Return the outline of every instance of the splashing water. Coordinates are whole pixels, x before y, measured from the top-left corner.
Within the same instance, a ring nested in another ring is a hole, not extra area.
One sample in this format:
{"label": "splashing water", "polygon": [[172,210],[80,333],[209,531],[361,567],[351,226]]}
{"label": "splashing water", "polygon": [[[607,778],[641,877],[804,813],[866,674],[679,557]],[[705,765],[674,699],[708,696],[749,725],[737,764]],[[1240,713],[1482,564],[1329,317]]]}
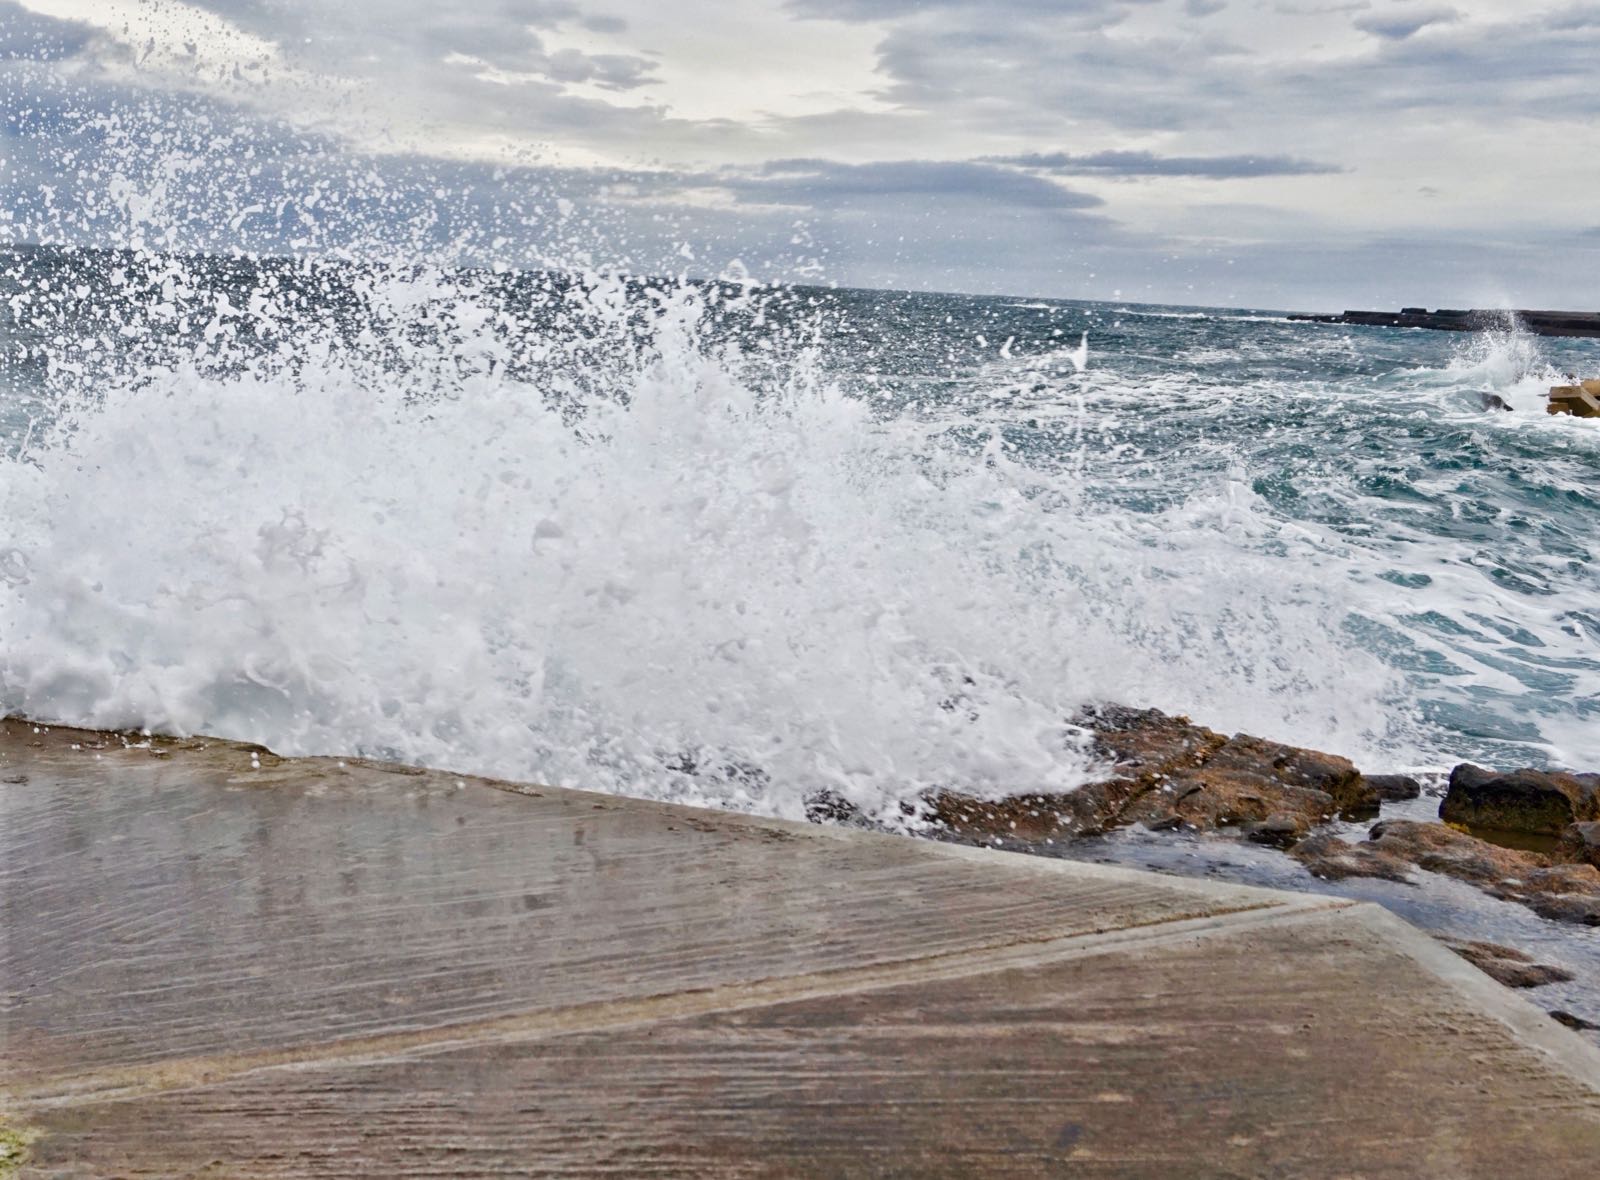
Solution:
{"label": "splashing water", "polygon": [[1261,526],[1237,482],[1215,502],[1159,518],[1109,514],[1085,500],[1071,464],[1028,462],[994,422],[919,417],[846,392],[823,364],[820,327],[783,295],[761,298],[713,287],[518,280],[441,271],[343,268],[321,282],[322,319],[293,309],[284,275],[266,267],[239,297],[165,259],[147,276],[121,283],[154,282],[194,310],[165,357],[63,370],[59,413],[2,472],[7,581],[0,612],[4,706],[49,719],[240,736],[288,751],[362,751],[507,775],[797,814],[807,794],[825,788],[879,812],[934,785],[982,792],[1072,788],[1093,771],[1068,720],[1085,700],[1158,700],[1275,731],[1306,729],[1353,747],[1384,733],[1383,669],[1327,636],[1324,621],[1342,616],[1338,594],[1248,558],[1228,538]]}
{"label": "splashing water", "polygon": [[[354,182],[303,181],[272,216],[305,236],[298,260],[177,253],[198,202],[215,222],[218,193],[183,194],[182,169],[122,156],[108,174],[167,175],[166,187],[104,182],[124,229],[96,231],[122,251],[21,250],[4,267],[6,369],[0,417],[10,436],[0,473],[0,708],[68,723],[222,734],[291,752],[362,753],[515,777],[796,816],[823,789],[889,818],[934,786],[985,794],[1072,789],[1098,773],[1071,718],[1086,701],[1109,700],[1186,711],[1205,723],[1333,750],[1381,767],[1513,745],[1532,761],[1600,755],[1550,692],[1594,703],[1596,631],[1538,596],[1584,585],[1593,516],[1538,542],[1496,523],[1497,570],[1546,579],[1537,591],[1492,578],[1462,519],[1503,490],[1502,451],[1554,446],[1551,480],[1574,482],[1596,454],[1587,437],[1531,411],[1545,360],[1519,337],[1464,354],[1384,353],[1377,337],[1190,310],[1155,316],[1102,306],[624,279],[594,264],[598,218],[582,219],[582,246],[524,251],[539,267],[465,269],[441,257],[492,256],[509,214],[442,200],[426,214],[389,197],[363,246]],[[1491,386],[1524,412],[1485,418],[1467,394]],[[439,205],[456,210],[447,251],[437,251]],[[1468,487],[1452,456],[1465,455],[1491,487]]]}

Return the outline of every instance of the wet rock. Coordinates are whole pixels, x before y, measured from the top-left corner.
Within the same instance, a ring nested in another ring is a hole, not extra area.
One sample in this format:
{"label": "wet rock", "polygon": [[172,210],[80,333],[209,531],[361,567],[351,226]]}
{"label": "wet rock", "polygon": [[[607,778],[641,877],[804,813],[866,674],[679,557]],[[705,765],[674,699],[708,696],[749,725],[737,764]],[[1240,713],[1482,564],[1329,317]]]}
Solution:
{"label": "wet rock", "polygon": [[1289,853],[1316,875],[1331,880],[1362,876],[1409,882],[1408,869],[1412,866],[1467,882],[1496,898],[1516,902],[1551,920],[1591,926],[1600,925],[1600,871],[1593,866],[1557,863],[1545,854],[1502,847],[1443,824],[1396,820],[1373,825],[1367,841],[1356,845],[1328,833],[1318,833],[1291,849]]}
{"label": "wet rock", "polygon": [[1154,788],[1141,793],[1124,811],[1123,819],[1151,826],[1171,816],[1200,831],[1242,826],[1250,834],[1272,819],[1280,831],[1292,816],[1300,834],[1340,813],[1352,814],[1377,807],[1377,795],[1366,788],[1358,771],[1345,759],[1272,743],[1246,734],[1210,744],[1209,753],[1185,763],[1168,767]]}
{"label": "wet rock", "polygon": [[1125,814],[1131,802],[1162,787],[1174,776],[1203,763],[1227,739],[1184,718],[1118,706],[1096,706],[1073,719],[1092,734],[1094,754],[1107,765],[1107,777],[1066,794],[1025,794],[998,801],[984,801],[953,791],[935,793],[927,802],[931,819],[951,836],[966,840],[1023,844],[1051,843],[1058,839],[1097,835],[1113,827],[1137,821],[1176,827],[1183,819],[1171,811],[1158,808],[1136,819]]}
{"label": "wet rock", "polygon": [[[1375,812],[1379,802],[1378,796],[1350,761],[1341,757],[1281,745],[1240,734],[1226,743],[1205,765],[1206,773],[1257,785],[1269,791],[1313,792],[1330,797],[1337,812],[1348,814]],[[1305,795],[1290,795],[1308,802]]]}
{"label": "wet rock", "polygon": [[1354,844],[1329,833],[1318,833],[1302,841],[1289,850],[1289,854],[1320,879],[1335,881],[1356,877],[1376,878],[1412,885],[1412,865],[1404,859],[1386,850],[1381,850],[1371,843]]}
{"label": "wet rock", "polygon": [[1600,776],[1524,770],[1501,774],[1464,763],[1451,772],[1449,789],[1439,811],[1442,819],[1469,827],[1529,834],[1559,835],[1571,823],[1600,820]]}
{"label": "wet rock", "polygon": [[864,822],[864,817],[858,807],[842,796],[832,791],[823,790],[806,797],[804,801],[805,814],[808,821],[817,824],[859,825]]}
{"label": "wet rock", "polygon": [[1525,989],[1574,980],[1574,974],[1561,967],[1537,963],[1528,955],[1516,949],[1482,941],[1441,938],[1442,942],[1456,953],[1501,983],[1512,988]]}
{"label": "wet rock", "polygon": [[1382,802],[1396,802],[1412,800],[1420,797],[1423,787],[1417,779],[1404,775],[1392,774],[1364,776],[1366,783]]}
{"label": "wet rock", "polygon": [[[1546,870],[1532,882],[1519,882],[1511,888],[1501,891],[1489,890],[1496,896],[1523,904],[1536,913],[1553,921],[1592,927],[1600,926],[1600,880],[1585,883],[1593,892],[1573,892],[1570,882]],[[1529,883],[1534,887],[1525,888]]]}
{"label": "wet rock", "polygon": [[[935,831],[944,838],[1029,851],[1135,824],[1151,830],[1223,831],[1287,851],[1312,873],[1328,880],[1365,876],[1412,884],[1416,868],[1452,877],[1557,921],[1600,926],[1600,867],[1593,860],[1600,822],[1600,778],[1525,770],[1503,775],[1468,765],[1457,767],[1441,811],[1447,821],[1514,832],[1545,849],[1507,848],[1446,824],[1395,820],[1374,824],[1366,841],[1352,842],[1316,828],[1337,816],[1374,815],[1380,800],[1416,798],[1422,786],[1409,776],[1362,776],[1348,760],[1244,735],[1229,737],[1160,711],[1101,706],[1075,717],[1105,769],[1103,779],[1066,794],[1035,793],[988,801],[945,790],[922,801]],[[816,819],[851,822],[855,817],[832,801],[818,799],[808,810]],[[1566,833],[1558,850],[1554,834]]]}
{"label": "wet rock", "polygon": [[1549,1015],[1558,1022],[1569,1028],[1579,1031],[1587,1031],[1600,1029],[1600,1024],[1561,1010],[1552,1010]]}
{"label": "wet rock", "polygon": [[1335,815],[1375,814],[1379,796],[1347,759],[1242,735],[1227,738],[1177,715],[1113,706],[1098,706],[1073,719],[1091,734],[1093,752],[1108,768],[1104,779],[1063,795],[1026,794],[999,801],[980,800],[954,792],[937,793],[928,802],[932,817],[952,838],[1024,846],[1101,833],[1115,827],[1140,824],[1157,831],[1181,826],[1198,830],[1234,829],[1272,843],[1289,843]]}
{"label": "wet rock", "polygon": [[935,826],[945,834],[969,842],[1033,845],[1047,844],[1066,839],[1102,834],[1120,810],[1114,784],[1091,784],[1066,795],[1027,794],[996,801],[978,799],[955,792],[939,792],[928,799],[928,813]]}
{"label": "wet rock", "polygon": [[1274,847],[1287,848],[1297,843],[1309,833],[1312,824],[1305,816],[1282,812],[1272,814],[1264,821],[1252,827],[1246,832],[1247,838],[1256,843]]}
{"label": "wet rock", "polygon": [[1600,868],[1600,820],[1571,824],[1563,831],[1561,839],[1561,851],[1564,858],[1576,863]]}
{"label": "wet rock", "polygon": [[1490,886],[1507,879],[1515,879],[1532,871],[1542,863],[1532,854],[1496,845],[1443,824],[1404,820],[1393,820],[1373,825],[1368,841],[1377,850],[1422,868],[1482,886]]}

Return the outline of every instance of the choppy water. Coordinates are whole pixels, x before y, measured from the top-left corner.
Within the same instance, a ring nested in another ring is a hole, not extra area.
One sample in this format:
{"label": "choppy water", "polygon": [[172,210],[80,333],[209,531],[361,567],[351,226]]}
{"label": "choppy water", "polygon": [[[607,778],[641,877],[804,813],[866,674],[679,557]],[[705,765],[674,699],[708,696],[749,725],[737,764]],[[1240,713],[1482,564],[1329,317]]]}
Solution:
{"label": "choppy water", "polygon": [[[1069,788],[1095,772],[1065,717],[1093,698],[1186,711],[1205,723],[1346,753],[1371,770],[1452,763],[1600,766],[1600,584],[1589,558],[1600,536],[1600,423],[1545,416],[1541,393],[1565,371],[1600,375],[1600,344],[1292,324],[1265,313],[808,289],[774,291],[408,267],[232,261],[44,250],[0,259],[0,707],[64,722],[220,733],[292,752],[360,751],[471,770],[794,815],[822,787],[884,812],[932,784],[985,792]],[[1087,332],[1088,369],[1072,359]]]}

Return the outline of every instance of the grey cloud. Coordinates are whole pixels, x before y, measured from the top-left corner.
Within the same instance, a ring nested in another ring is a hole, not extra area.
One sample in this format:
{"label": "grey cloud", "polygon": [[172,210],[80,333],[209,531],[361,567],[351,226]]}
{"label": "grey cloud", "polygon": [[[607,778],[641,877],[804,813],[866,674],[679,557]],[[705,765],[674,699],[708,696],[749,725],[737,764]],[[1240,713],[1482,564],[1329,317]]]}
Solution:
{"label": "grey cloud", "polygon": [[57,61],[77,56],[89,46],[92,36],[90,30],[80,24],[35,14],[8,0],[0,3],[0,60]]}
{"label": "grey cloud", "polygon": [[748,199],[770,201],[797,200],[820,205],[870,198],[875,200],[913,197],[934,199],[975,198],[1010,206],[1049,210],[1082,210],[1103,205],[1101,198],[1068,189],[1052,181],[980,162],[897,161],[851,164],[815,159],[772,160],[751,174],[724,174],[719,185]]}
{"label": "grey cloud", "polygon": [[890,24],[877,52],[884,96],[903,112],[974,134],[1057,142],[1090,127],[1136,133],[1183,131],[1272,142],[1304,129],[1336,142],[1402,109],[1413,119],[1426,110],[1455,122],[1474,111],[1505,119],[1527,116],[1589,120],[1600,112],[1592,65],[1600,50],[1600,4],[1590,3],[1501,22],[1455,20],[1453,8],[1409,6],[1362,14],[1373,28],[1387,32],[1361,53],[1331,59],[1244,55],[1220,39],[1107,36],[1099,29],[1072,24],[1092,7],[1074,5],[1062,15],[1020,10],[1007,21],[953,4]]}
{"label": "grey cloud", "polygon": [[879,48],[880,69],[890,78],[885,97],[909,109],[944,112],[984,131],[1043,136],[1060,127],[1064,120],[1095,122],[1138,130],[1167,130],[1183,127],[1197,117],[1197,108],[1220,93],[1242,93],[1241,79],[1227,73],[1208,77],[1196,46],[1142,42],[1108,37],[1095,28],[1062,29],[1054,16],[1035,21],[895,26]]}
{"label": "grey cloud", "polygon": [[632,89],[652,82],[659,64],[645,57],[617,54],[585,54],[569,49],[550,54],[545,52],[541,52],[507,64],[539,74],[558,82],[592,82],[604,88],[621,91]]}
{"label": "grey cloud", "polygon": [[1554,30],[1574,30],[1594,28],[1600,25],[1600,4],[1589,3],[1574,5],[1565,9],[1545,14],[1542,21],[1545,27]]}
{"label": "grey cloud", "polygon": [[984,157],[987,161],[1064,175],[1130,177],[1183,177],[1213,179],[1236,179],[1334,174],[1344,171],[1340,166],[1280,155],[1162,156],[1146,151],[1104,151],[1095,153],[1076,155],[1064,152],[1032,153],[1010,156]]}
{"label": "grey cloud", "polygon": [[814,17],[844,20],[875,21],[953,11],[964,11],[993,19],[1021,13],[1054,15],[1090,13],[1100,15],[1118,14],[1129,6],[1156,3],[1160,0],[788,0],[787,7],[798,14]]}
{"label": "grey cloud", "polygon": [[1190,17],[1201,18],[1213,15],[1227,7],[1227,0],[1186,0],[1185,11]]}
{"label": "grey cloud", "polygon": [[1536,20],[1519,20],[1497,25],[1456,25],[1429,36],[1385,41],[1377,54],[1339,69],[1325,67],[1300,78],[1318,113],[1357,110],[1392,112],[1404,110],[1411,119],[1426,111],[1456,120],[1471,116],[1503,120],[1524,116],[1546,121],[1568,119],[1589,124],[1600,110],[1593,80],[1593,63],[1600,50],[1600,24],[1555,28]]}
{"label": "grey cloud", "polygon": [[563,0],[497,0],[469,5],[442,6],[430,0],[385,0],[384,20],[376,21],[357,4],[327,5],[311,0],[280,0],[270,5],[257,0],[196,0],[200,4],[253,33],[278,43],[292,61],[334,74],[395,72],[423,80],[445,77],[453,71],[444,61],[453,53],[472,58],[508,73],[541,76],[557,83],[591,82],[609,90],[631,90],[650,81],[658,63],[642,54],[587,54],[575,50],[547,51],[538,33],[570,24],[611,35],[627,31],[627,21],[613,15],[586,13],[582,6]]}
{"label": "grey cloud", "polygon": [[[1040,177],[981,162],[908,160],[861,164],[806,158],[716,170],[510,167],[407,155],[362,155],[329,135],[310,133],[212,96],[155,93],[111,83],[70,83],[29,62],[5,72],[5,89],[29,93],[28,104],[9,104],[0,123],[0,152],[9,163],[0,177],[0,201],[11,240],[124,244],[155,231],[151,244],[175,249],[272,253],[373,252],[388,255],[550,263],[582,238],[590,257],[615,265],[669,273],[681,266],[676,246],[692,238],[702,258],[745,256],[780,278],[790,264],[797,220],[815,227],[811,235],[840,257],[852,280],[960,286],[965,269],[982,266],[985,253],[1003,270],[1026,258],[1029,243],[1110,242],[1121,237],[1115,222],[1095,212],[1102,200]],[[152,222],[139,219],[112,194],[119,185],[139,192],[164,187],[168,204]],[[172,174],[172,159],[208,163]],[[568,220],[562,207],[582,210]]]}
{"label": "grey cloud", "polygon": [[1364,14],[1355,18],[1352,23],[1359,30],[1389,40],[1403,40],[1411,37],[1423,29],[1431,26],[1457,22],[1460,18],[1460,13],[1451,7],[1431,6],[1424,8],[1409,8]]}

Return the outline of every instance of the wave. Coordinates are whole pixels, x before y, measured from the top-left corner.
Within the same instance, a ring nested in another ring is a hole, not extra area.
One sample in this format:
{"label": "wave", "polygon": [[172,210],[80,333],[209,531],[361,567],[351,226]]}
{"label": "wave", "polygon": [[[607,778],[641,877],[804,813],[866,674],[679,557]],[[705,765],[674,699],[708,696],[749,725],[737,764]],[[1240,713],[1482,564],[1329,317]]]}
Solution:
{"label": "wave", "polygon": [[[266,270],[220,301],[210,281],[169,258],[155,269],[193,308],[160,355],[137,351],[55,371],[56,415],[0,473],[0,706],[47,720],[258,740],[286,753],[366,753],[484,773],[793,816],[824,789],[880,816],[906,816],[923,790],[951,786],[980,794],[1073,789],[1098,773],[1070,719],[1085,701],[1112,700],[1191,711],[1207,722],[1362,755],[1396,757],[1409,739],[1401,684],[1340,634],[1351,604],[1339,581],[1262,551],[1262,531],[1296,545],[1233,478],[1162,515],[1121,511],[1085,495],[1080,457],[1023,457],[998,424],[896,412],[842,387],[820,327],[775,296],[685,284],[638,285],[601,275],[508,288],[503,278],[415,267],[295,270],[316,301],[285,295],[291,281]],[[120,316],[142,304],[123,288]]]}

